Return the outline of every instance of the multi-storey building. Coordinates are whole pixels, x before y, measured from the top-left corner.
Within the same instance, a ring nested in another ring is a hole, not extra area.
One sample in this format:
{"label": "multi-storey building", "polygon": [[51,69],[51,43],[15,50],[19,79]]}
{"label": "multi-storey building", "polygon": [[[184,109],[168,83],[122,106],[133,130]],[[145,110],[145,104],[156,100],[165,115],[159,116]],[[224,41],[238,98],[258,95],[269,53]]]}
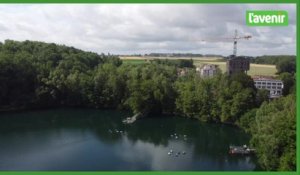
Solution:
{"label": "multi-storey building", "polygon": [[216,75],[218,68],[218,66],[213,64],[206,64],[201,67],[202,68],[197,68],[196,71],[201,73],[199,74],[203,77],[211,77],[215,75]]}
{"label": "multi-storey building", "polygon": [[226,65],[227,69],[227,73],[230,75],[236,73],[243,72],[247,73],[247,72],[250,68],[250,62],[248,58],[242,57],[231,57],[227,60]]}
{"label": "multi-storey building", "polygon": [[282,96],[282,91],[284,87],[283,82],[280,80],[272,78],[274,77],[259,76],[255,76],[253,77],[252,77],[254,81],[255,87],[258,89],[265,89],[269,91],[269,98],[276,98]]}

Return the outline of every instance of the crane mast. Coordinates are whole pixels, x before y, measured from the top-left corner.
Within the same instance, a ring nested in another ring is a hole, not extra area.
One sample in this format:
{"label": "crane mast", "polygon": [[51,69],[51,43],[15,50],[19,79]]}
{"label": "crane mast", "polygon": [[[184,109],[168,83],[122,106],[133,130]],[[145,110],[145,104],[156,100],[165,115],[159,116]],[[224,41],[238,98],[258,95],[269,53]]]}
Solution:
{"label": "crane mast", "polygon": [[232,38],[227,38],[229,39],[233,39],[233,53],[232,57],[236,57],[237,55],[237,41],[239,40],[246,39],[244,40],[248,40],[253,37],[251,35],[239,36],[238,37],[238,32],[236,29],[234,35]]}
{"label": "crane mast", "polygon": [[233,52],[233,56],[236,57],[237,53],[237,46],[238,34],[237,30],[235,30],[235,34],[233,40],[234,38]]}

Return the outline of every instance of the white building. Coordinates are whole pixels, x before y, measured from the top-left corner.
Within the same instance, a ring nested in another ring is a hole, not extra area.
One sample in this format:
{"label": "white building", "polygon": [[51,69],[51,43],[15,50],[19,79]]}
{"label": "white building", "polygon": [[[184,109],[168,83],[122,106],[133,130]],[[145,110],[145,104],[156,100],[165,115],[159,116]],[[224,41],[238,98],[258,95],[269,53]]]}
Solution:
{"label": "white building", "polygon": [[271,77],[259,76],[254,76],[256,77],[252,77],[254,81],[255,87],[258,89],[265,89],[269,91],[270,92],[269,97],[272,98],[276,98],[282,96],[282,90],[284,86],[282,81],[280,80],[275,79]]}
{"label": "white building", "polygon": [[210,64],[206,64],[204,65],[200,68],[197,68],[196,71],[201,73],[199,74],[204,77],[211,77],[215,75],[216,75],[218,66],[216,65]]}

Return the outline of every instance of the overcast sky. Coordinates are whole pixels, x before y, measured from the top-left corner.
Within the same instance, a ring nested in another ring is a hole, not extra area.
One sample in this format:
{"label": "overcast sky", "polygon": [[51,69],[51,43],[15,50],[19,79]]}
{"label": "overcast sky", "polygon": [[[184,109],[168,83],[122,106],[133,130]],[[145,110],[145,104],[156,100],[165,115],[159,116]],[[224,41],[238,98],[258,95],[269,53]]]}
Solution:
{"label": "overcast sky", "polygon": [[[233,42],[225,38],[232,37],[236,28],[240,35],[251,35],[254,37],[249,40],[242,40],[238,42],[238,55],[250,55],[248,56],[287,54],[292,55],[296,55],[296,5],[292,4],[281,5],[262,4],[258,5],[250,4],[213,4],[209,5],[199,4],[186,5],[180,4],[176,5],[170,4],[146,4],[140,5],[134,4],[118,5],[108,4],[98,5],[94,4],[90,5],[76,4],[54,5],[46,4],[24,5],[16,5],[0,4],[0,41],[7,39],[20,40],[33,40],[63,44],[76,47],[84,50],[102,53],[123,54],[141,54],[154,52],[177,53],[221,54],[225,56],[232,54]],[[289,27],[246,27],[245,16],[246,10],[260,10],[286,10],[289,14]]]}

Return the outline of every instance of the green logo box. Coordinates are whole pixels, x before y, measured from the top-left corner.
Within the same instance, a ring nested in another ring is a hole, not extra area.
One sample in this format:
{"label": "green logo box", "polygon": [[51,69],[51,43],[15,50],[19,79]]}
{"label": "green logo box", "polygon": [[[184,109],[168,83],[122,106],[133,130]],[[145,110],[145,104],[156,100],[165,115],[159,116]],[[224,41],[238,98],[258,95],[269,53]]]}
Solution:
{"label": "green logo box", "polygon": [[252,11],[246,11],[246,22],[247,26],[288,26],[288,12],[286,11],[280,10],[279,12],[278,10],[272,11],[259,10],[256,10]]}

